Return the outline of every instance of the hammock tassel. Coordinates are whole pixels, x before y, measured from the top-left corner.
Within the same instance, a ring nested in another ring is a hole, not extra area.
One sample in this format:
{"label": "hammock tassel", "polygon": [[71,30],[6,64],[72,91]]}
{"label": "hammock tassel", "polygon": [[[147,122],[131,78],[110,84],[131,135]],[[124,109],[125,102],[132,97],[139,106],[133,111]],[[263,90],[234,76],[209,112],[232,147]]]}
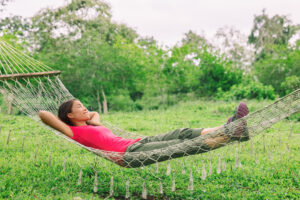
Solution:
{"label": "hammock tassel", "polygon": [[175,192],[176,188],[176,186],[174,174],[173,174],[172,178],[172,182],[171,191],[174,192]]}
{"label": "hammock tassel", "polygon": [[81,167],[78,179],[77,185],[81,185],[82,181],[82,169]]}
{"label": "hammock tassel", "polygon": [[188,189],[189,191],[193,191],[194,190],[194,186],[193,179],[192,168],[190,171],[190,175]]}
{"label": "hammock tassel", "polygon": [[210,159],[209,164],[209,170],[208,175],[211,175],[212,173],[212,161]]}
{"label": "hammock tassel", "polygon": [[199,175],[200,172],[200,169],[197,165],[196,171]]}
{"label": "hammock tassel", "polygon": [[159,193],[162,194],[163,194],[163,185],[161,181],[160,180],[159,189]]}
{"label": "hammock tassel", "polygon": [[171,166],[170,162],[168,162],[167,171],[166,172],[166,176],[169,176],[171,173]]}
{"label": "hammock tassel", "polygon": [[66,168],[67,158],[65,158],[63,166],[63,172],[65,172]]}
{"label": "hammock tassel", "polygon": [[182,172],[180,173],[185,174],[185,167],[183,162],[182,165]]}
{"label": "hammock tassel", "polygon": [[235,164],[235,168],[242,167],[239,156],[238,155],[238,148],[236,148],[236,157]]}
{"label": "hammock tassel", "polygon": [[257,157],[257,153],[255,151],[255,163],[258,164],[259,162],[259,161]]}
{"label": "hammock tassel", "polygon": [[226,171],[226,162],[225,158],[223,158],[222,169],[222,171]]}
{"label": "hammock tassel", "polygon": [[142,199],[147,199],[147,195],[146,184],[144,180],[143,184],[142,197]]}
{"label": "hammock tassel", "polygon": [[219,155],[218,160],[218,164],[217,173],[220,174],[221,172],[221,157]]}
{"label": "hammock tassel", "polygon": [[99,173],[95,172],[95,176],[94,185],[93,189],[94,193],[97,193],[98,189],[98,174]]}
{"label": "hammock tassel", "polygon": [[206,179],[207,175],[205,167],[204,161],[202,161],[202,174],[201,179],[204,180]]}
{"label": "hammock tassel", "polygon": [[126,190],[125,199],[129,199],[130,195],[129,186],[129,180],[127,180],[126,183]]}
{"label": "hammock tassel", "polygon": [[113,176],[111,177],[110,186],[110,192],[109,196],[112,197],[114,194],[114,183]]}

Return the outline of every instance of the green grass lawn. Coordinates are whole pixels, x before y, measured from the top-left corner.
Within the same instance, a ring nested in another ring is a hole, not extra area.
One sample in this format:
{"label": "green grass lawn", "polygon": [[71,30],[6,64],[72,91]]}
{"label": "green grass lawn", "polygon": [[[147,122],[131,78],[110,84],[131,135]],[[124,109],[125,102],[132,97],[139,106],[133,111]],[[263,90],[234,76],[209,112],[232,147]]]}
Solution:
{"label": "green grass lawn", "polygon": [[[129,181],[129,189],[130,199],[140,199],[143,191],[144,182],[148,199],[299,199],[300,195],[299,181],[300,167],[300,123],[296,121],[283,120],[247,142],[232,144],[204,154],[177,159],[170,162],[164,162],[139,169],[125,169],[109,162],[57,136],[36,122],[24,116],[16,116],[0,115],[0,199],[104,199],[113,191],[113,196],[107,199],[124,199],[126,194],[126,181]],[[123,129],[145,135],[151,135],[160,134],[173,129],[185,127],[212,127],[224,124],[238,102],[208,102],[198,101],[180,103],[166,110],[145,111],[125,113],[121,112],[112,113],[102,116],[102,119]],[[254,111],[272,102],[270,101],[248,101],[250,112]],[[219,160],[221,160],[220,173],[218,173]],[[203,170],[207,173],[207,178],[203,178]],[[171,191],[173,181],[175,185],[175,191]],[[171,175],[167,174],[168,168],[171,169]],[[79,179],[80,171],[82,171],[80,182]],[[98,178],[95,185],[95,174]],[[237,154],[240,161],[235,160]],[[113,178],[113,185],[110,184]]]}

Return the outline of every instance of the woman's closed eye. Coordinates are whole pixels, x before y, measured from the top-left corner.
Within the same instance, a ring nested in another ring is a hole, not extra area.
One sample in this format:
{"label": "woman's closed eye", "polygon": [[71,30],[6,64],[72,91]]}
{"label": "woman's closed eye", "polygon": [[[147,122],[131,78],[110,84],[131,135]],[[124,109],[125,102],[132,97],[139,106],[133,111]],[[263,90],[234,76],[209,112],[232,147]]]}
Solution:
{"label": "woman's closed eye", "polygon": [[78,108],[82,108],[84,106],[82,104],[78,104],[77,107]]}

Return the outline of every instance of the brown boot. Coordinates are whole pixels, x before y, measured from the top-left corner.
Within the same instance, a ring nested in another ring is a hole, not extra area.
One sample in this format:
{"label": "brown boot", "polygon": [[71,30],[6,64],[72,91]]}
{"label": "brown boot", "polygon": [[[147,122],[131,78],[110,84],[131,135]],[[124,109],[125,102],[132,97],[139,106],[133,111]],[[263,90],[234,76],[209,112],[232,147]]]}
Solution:
{"label": "brown boot", "polygon": [[225,133],[229,136],[231,140],[236,141],[246,141],[250,139],[246,120],[241,119],[241,120],[235,122],[237,123],[229,125],[225,125],[224,128],[225,126]]}

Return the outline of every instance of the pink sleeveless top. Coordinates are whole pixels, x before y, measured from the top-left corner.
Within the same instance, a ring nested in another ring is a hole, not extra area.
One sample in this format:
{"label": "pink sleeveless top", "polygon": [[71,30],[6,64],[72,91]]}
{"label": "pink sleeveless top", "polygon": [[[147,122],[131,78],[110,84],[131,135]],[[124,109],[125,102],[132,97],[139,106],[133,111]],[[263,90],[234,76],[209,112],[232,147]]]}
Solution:
{"label": "pink sleeveless top", "polygon": [[72,129],[73,135],[72,139],[86,146],[101,150],[117,152],[125,152],[128,146],[140,140],[140,138],[138,139],[126,139],[119,137],[115,135],[107,128],[103,126],[97,126],[88,125],[84,126],[68,126]]}

